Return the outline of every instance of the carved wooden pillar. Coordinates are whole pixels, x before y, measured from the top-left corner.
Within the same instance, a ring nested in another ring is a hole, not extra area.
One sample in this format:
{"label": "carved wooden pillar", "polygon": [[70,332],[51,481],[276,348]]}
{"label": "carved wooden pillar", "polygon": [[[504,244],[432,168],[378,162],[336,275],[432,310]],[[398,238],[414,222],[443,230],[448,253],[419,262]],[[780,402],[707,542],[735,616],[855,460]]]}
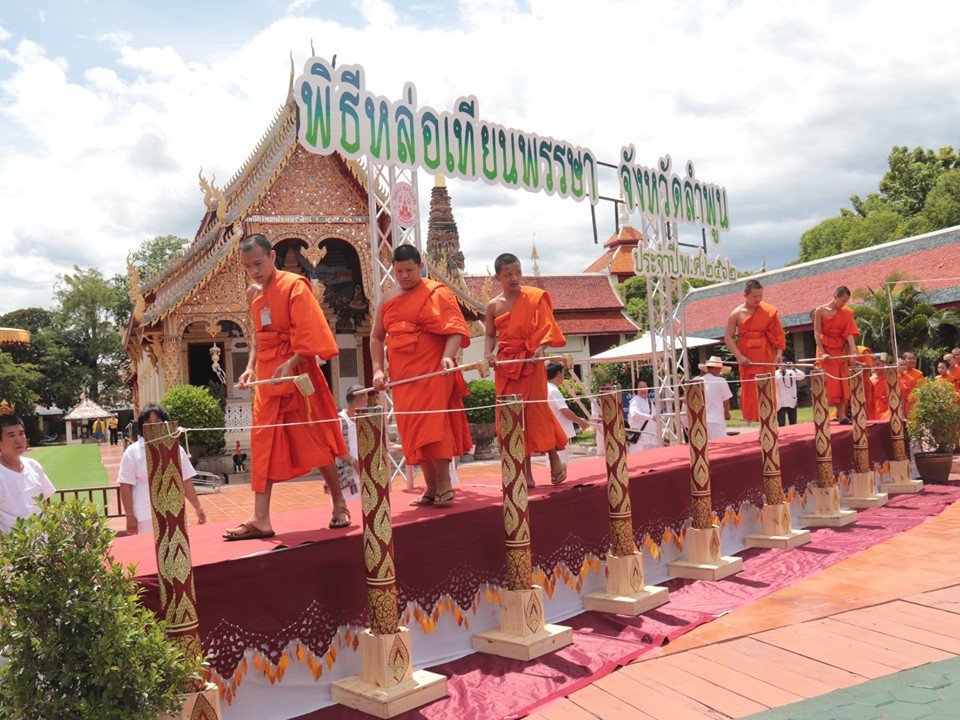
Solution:
{"label": "carved wooden pillar", "polygon": [[862,374],[857,370],[850,375],[850,410],[852,421],[852,434],[854,454],[854,466],[851,475],[851,495],[845,500],[848,505],[855,508],[876,507],[886,504],[887,494],[876,492],[876,479],[870,467],[865,395]]}
{"label": "carved wooden pillar", "polygon": [[748,535],[745,539],[746,547],[783,548],[795,547],[810,542],[810,532],[805,530],[792,530],[789,504],[785,503],[780,469],[779,436],[776,414],[776,399],[773,375],[768,373],[756,376],[758,408],[760,426],[759,439],[761,450],[764,491],[764,504],[761,510],[761,532]]}
{"label": "carved wooden pillar", "polygon": [[543,588],[532,583],[531,538],[525,469],[526,447],[523,425],[523,404],[521,395],[506,395],[497,397],[497,415],[498,443],[501,455],[504,524],[506,547],[506,567],[507,589],[500,590],[500,628],[474,634],[472,641],[475,650],[514,659],[529,660],[572,643],[572,628],[544,623]]}
{"label": "carved wooden pillar", "polygon": [[819,369],[810,373],[815,435],[815,446],[817,457],[817,475],[816,486],[809,489],[814,501],[814,512],[801,515],[799,519],[800,524],[806,526],[822,526],[837,527],[847,525],[857,520],[857,512],[841,508],[839,492],[833,463],[830,430],[830,410],[825,381],[825,373]]}
{"label": "carved wooden pillar", "polygon": [[672,576],[694,579],[719,580],[742,570],[742,558],[722,556],[719,526],[713,522],[707,436],[704,381],[698,379],[685,385],[685,401],[687,410],[691,477],[692,525],[686,530],[685,543],[688,552],[687,557],[668,564],[668,571]]}
{"label": "carved wooden pillar", "polygon": [[439,674],[413,668],[409,629],[399,625],[399,616],[389,491],[389,475],[386,462],[383,413],[381,407],[359,408],[356,419],[363,519],[363,544],[368,600],[369,627],[360,634],[361,673],[335,682],[331,687],[331,696],[336,702],[384,718],[391,717],[446,696],[446,678]]}
{"label": "carved wooden pillar", "polygon": [[607,591],[587,594],[583,599],[585,609],[622,614],[636,615],[668,602],[667,588],[645,585],[642,555],[637,550],[634,538],[627,461],[627,449],[621,400],[622,394],[619,384],[601,387],[601,416],[604,433],[607,480],[608,513],[610,525],[611,543],[606,559]]}
{"label": "carved wooden pillar", "polygon": [[[160,605],[160,616],[167,624],[167,634],[179,644],[187,657],[202,657],[191,555],[186,522],[184,485],[176,422],[144,424],[146,459],[157,564]],[[188,690],[194,692],[203,690],[203,681]]]}
{"label": "carved wooden pillar", "polygon": [[911,479],[909,456],[905,430],[904,401],[899,381],[899,377],[895,368],[886,368],[885,377],[890,415],[889,426],[891,438],[891,451],[892,457],[889,461],[890,473],[889,482],[881,482],[881,492],[892,493],[916,493],[923,489],[923,481]]}

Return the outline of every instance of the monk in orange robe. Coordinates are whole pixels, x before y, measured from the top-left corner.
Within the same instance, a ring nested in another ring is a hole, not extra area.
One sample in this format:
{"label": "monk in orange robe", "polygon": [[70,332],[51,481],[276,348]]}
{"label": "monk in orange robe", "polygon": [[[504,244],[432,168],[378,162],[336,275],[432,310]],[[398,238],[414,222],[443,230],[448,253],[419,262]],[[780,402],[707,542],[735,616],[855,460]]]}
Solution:
{"label": "monk in orange robe", "polygon": [[908,417],[914,404],[910,397],[913,390],[923,378],[923,373],[916,368],[916,355],[912,352],[907,351],[902,354],[902,359],[901,368],[899,366],[901,391],[904,404],[905,417]]}
{"label": "monk in orange robe", "polygon": [[453,503],[455,496],[450,477],[450,461],[464,452],[469,436],[462,400],[466,389],[459,371],[448,373],[456,366],[455,355],[470,344],[469,331],[453,293],[441,283],[422,278],[423,263],[419,252],[412,244],[396,247],[393,256],[393,273],[397,285],[385,295],[376,316],[371,334],[371,353],[374,389],[386,390],[388,379],[384,369],[384,344],[388,352],[389,380],[395,381],[436,372],[432,377],[394,386],[392,392],[398,430],[406,463],[421,466],[426,484],[425,492],[410,504],[417,506],[447,507]]}
{"label": "monk in orange robe", "polygon": [[752,422],[759,421],[757,400],[756,375],[775,373],[775,365],[782,363],[782,355],[786,345],[786,339],[777,308],[763,301],[763,285],[756,279],[747,281],[744,291],[744,302],[730,314],[725,333],[725,343],[738,361],[741,381],[740,405],[743,419]]}
{"label": "monk in orange robe", "polygon": [[255,380],[308,374],[315,392],[307,398],[290,382],[255,386],[254,391],[253,416],[254,427],[251,432],[251,489],[255,492],[254,517],[223,535],[228,541],[270,537],[274,535],[270,519],[270,501],[273,484],[304,475],[315,467],[320,469],[333,502],[333,511],[329,528],[349,527],[351,518],[342,493],[335,462],[337,458],[350,458],[340,430],[335,403],[316,359],[326,360],[338,355],[338,347],[306,277],[276,270],[276,254],[266,237],[256,234],[244,238],[240,245],[240,262],[253,283],[248,293],[256,333],[246,369],[239,379],[238,387],[242,389]]}
{"label": "monk in orange robe", "polygon": [[954,348],[951,353],[951,360],[949,374],[955,385],[956,389],[960,392],[960,348]]}
{"label": "monk in orange robe", "polygon": [[874,370],[871,374],[869,380],[869,385],[871,386],[872,404],[872,412],[868,414],[869,419],[884,420],[889,420],[890,416],[888,393],[885,374],[885,370],[878,371]]}
{"label": "monk in orange robe", "polygon": [[525,472],[528,487],[534,487],[530,456],[545,452],[549,457],[552,484],[561,484],[566,478],[566,467],[557,452],[566,448],[567,438],[548,402],[546,361],[504,364],[500,361],[545,357],[546,347],[564,347],[566,341],[553,315],[553,306],[549,293],[540,289],[524,285],[520,260],[514,255],[506,253],[497,257],[494,264],[496,276],[504,291],[488,303],[485,316],[486,337],[485,350],[487,361],[496,369],[496,395],[520,394],[524,401],[524,429],[526,444]]}
{"label": "monk in orange robe", "polygon": [[836,407],[836,419],[842,424],[850,424],[851,420],[848,416],[848,407],[850,395],[850,379],[851,365],[859,362],[851,357],[859,355],[855,340],[859,333],[852,311],[847,305],[851,295],[848,287],[840,286],[835,290],[833,298],[830,302],[817,308],[814,314],[814,334],[820,366],[826,374],[828,401]]}

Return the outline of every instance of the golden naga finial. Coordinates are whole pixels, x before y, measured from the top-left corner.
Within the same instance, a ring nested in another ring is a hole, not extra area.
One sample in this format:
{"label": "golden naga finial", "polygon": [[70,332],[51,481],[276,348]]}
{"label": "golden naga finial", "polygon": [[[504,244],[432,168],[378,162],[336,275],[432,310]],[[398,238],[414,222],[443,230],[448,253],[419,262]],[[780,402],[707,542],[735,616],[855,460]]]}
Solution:
{"label": "golden naga finial", "polygon": [[210,181],[207,181],[203,175],[202,166],[198,174],[200,187],[204,193],[204,203],[208,210],[213,210],[215,206],[216,192],[214,187]]}
{"label": "golden naga finial", "polygon": [[208,210],[216,210],[217,221],[222,222],[226,214],[227,206],[228,205],[223,193],[215,184],[215,176],[214,174],[209,182],[203,175],[201,167],[199,174],[199,184],[204,193],[204,203]]}
{"label": "golden naga finial", "polygon": [[139,271],[132,261],[130,253],[127,257],[127,269],[129,281],[129,293],[132,309],[132,316],[137,322],[141,321],[145,308],[145,299],[140,290],[141,279]]}
{"label": "golden naga finial", "polygon": [[481,288],[481,301],[485,304],[490,301],[490,295],[492,286],[493,278],[488,269],[487,276],[484,281]]}

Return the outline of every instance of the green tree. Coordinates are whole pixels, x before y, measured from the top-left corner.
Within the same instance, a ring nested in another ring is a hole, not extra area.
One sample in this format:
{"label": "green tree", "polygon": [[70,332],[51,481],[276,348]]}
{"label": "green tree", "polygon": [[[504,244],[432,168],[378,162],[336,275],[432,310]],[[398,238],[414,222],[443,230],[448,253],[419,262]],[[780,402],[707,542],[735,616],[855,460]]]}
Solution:
{"label": "green tree", "polygon": [[648,325],[646,282],[645,276],[634,276],[619,284],[616,288],[625,304],[624,309],[627,315],[642,328]]}
{"label": "green tree", "polygon": [[131,253],[131,261],[137,268],[140,274],[141,282],[145,282],[155,275],[167,264],[181,255],[189,244],[188,239],[174,235],[159,235],[143,241],[137,249]]}
{"label": "green tree", "polygon": [[208,428],[190,433],[191,453],[195,459],[203,454],[214,454],[223,449],[225,431],[223,430],[225,417],[223,408],[206,387],[199,387],[191,385],[179,385],[168,391],[159,401],[167,409],[172,420],[178,422],[181,428]]}
{"label": "green tree", "polygon": [[899,352],[909,351],[918,352],[925,348],[935,348],[937,352],[948,344],[960,329],[960,315],[950,310],[939,311],[930,303],[926,294],[919,285],[906,279],[900,273],[893,273],[886,278],[884,286],[877,288],[858,288],[853,295],[862,301],[853,308],[860,334],[860,344],[869,347],[875,352],[893,352],[890,333],[890,305],[886,287],[887,282],[892,286],[893,315]]}
{"label": "green tree", "polygon": [[34,405],[39,400],[39,396],[34,389],[40,380],[40,375],[35,365],[26,363],[18,363],[6,352],[0,351],[0,400],[6,400],[19,415],[30,415],[34,413]]}
{"label": "green tree", "polygon": [[879,192],[871,193],[865,199],[853,194],[850,199],[852,209],[842,208],[838,217],[828,218],[801,234],[798,261],[804,262],[909,237],[960,223],[960,156],[951,146],[935,151],[918,147],[912,150],[904,146],[895,146],[888,157],[888,169],[879,183]]}
{"label": "green tree", "polygon": [[54,294],[59,304],[60,323],[66,346],[74,353],[75,365],[83,369],[82,380],[88,388],[92,399],[115,405],[129,398],[121,378],[126,368],[126,357],[122,347],[121,336],[114,310],[119,304],[118,289],[96,268],[82,269],[75,265],[73,273],[59,276]]}
{"label": "green tree", "polygon": [[960,168],[960,155],[950,146],[942,148],[938,151],[917,147],[911,150],[904,146],[894,146],[888,158],[889,169],[879,183],[880,192],[896,212],[906,217],[918,214],[924,208],[927,196],[943,173],[951,169]]}
{"label": "green tree", "polygon": [[923,210],[919,216],[929,228],[942,228],[960,225],[960,169],[954,169],[942,174],[927,196]]}

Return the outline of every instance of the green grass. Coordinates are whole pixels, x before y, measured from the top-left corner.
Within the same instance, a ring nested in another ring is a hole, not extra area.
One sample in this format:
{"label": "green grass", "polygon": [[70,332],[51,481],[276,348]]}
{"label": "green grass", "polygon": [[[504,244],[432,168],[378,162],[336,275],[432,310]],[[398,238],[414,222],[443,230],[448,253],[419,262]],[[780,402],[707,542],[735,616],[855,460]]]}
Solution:
{"label": "green grass", "polygon": [[63,446],[41,447],[31,450],[28,456],[39,463],[54,486],[59,489],[108,485],[107,470],[102,466],[99,445],[79,445],[77,446]]}

